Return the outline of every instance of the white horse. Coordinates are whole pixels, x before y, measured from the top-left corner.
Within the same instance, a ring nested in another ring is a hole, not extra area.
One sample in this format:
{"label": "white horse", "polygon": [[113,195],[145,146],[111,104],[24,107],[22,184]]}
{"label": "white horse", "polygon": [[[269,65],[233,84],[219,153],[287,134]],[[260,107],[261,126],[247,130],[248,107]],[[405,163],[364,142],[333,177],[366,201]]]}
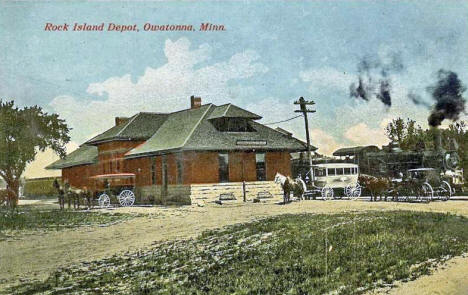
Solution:
{"label": "white horse", "polygon": [[289,176],[285,176],[277,172],[274,179],[275,183],[281,184],[283,190],[284,204],[285,204],[290,201],[290,193],[293,192],[294,197],[299,198],[297,199],[301,200],[306,189],[305,183],[303,181],[299,181],[298,179],[294,180],[290,177]]}

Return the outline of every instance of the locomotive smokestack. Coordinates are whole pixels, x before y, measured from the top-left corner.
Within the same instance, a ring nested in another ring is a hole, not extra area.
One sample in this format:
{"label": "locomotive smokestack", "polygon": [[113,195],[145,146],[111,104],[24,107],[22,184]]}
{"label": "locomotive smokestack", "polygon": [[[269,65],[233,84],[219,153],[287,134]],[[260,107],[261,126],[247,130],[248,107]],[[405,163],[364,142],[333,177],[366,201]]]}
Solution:
{"label": "locomotive smokestack", "polygon": [[435,150],[437,151],[441,151],[442,149],[442,142],[441,131],[437,128],[435,128],[435,136],[434,140]]}

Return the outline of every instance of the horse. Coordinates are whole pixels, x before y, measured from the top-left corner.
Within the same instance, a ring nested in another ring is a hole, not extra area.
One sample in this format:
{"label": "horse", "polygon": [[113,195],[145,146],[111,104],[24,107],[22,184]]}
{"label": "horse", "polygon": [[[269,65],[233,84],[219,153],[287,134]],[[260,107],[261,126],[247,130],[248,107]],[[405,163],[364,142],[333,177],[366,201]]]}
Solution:
{"label": "horse", "polygon": [[381,201],[382,200],[382,196],[383,194],[386,202],[388,196],[384,193],[386,192],[390,189],[391,185],[389,179],[385,178],[381,178],[363,174],[361,174],[358,178],[358,182],[364,187],[368,189],[371,194],[371,201],[377,201],[377,199],[378,195]]}
{"label": "horse", "polygon": [[294,197],[298,198],[300,200],[302,199],[303,195],[306,190],[305,185],[303,181],[295,180],[288,176],[285,176],[277,172],[275,176],[274,181],[276,183],[281,184],[283,190],[283,194],[284,204],[285,204],[290,201],[290,193],[293,192]]}
{"label": "horse", "polygon": [[[85,196],[85,191],[81,189],[73,187],[70,187],[68,192],[69,198],[73,203],[73,208],[75,209],[79,209],[80,207],[80,199]],[[69,207],[70,205],[70,200],[69,202]]]}
{"label": "horse", "polygon": [[57,179],[55,179],[53,183],[53,187],[57,190],[58,198],[59,205],[61,210],[64,210],[65,200],[65,194],[64,190],[60,185]]}

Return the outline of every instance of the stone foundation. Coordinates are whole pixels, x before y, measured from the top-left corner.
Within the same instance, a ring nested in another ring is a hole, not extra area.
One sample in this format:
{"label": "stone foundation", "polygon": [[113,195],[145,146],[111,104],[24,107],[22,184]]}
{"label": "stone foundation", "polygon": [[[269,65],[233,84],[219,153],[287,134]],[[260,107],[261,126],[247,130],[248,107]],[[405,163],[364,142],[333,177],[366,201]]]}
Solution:
{"label": "stone foundation", "polygon": [[[236,199],[222,202],[243,202],[243,186],[242,182],[231,182],[229,183],[199,184],[181,185],[168,185],[168,190],[167,195],[164,199],[161,195],[161,186],[155,185],[139,187],[135,191],[137,198],[137,203],[162,204],[166,205],[175,204],[181,205],[195,203],[199,204],[209,202],[219,201],[221,195],[232,195]],[[246,201],[251,201],[258,197],[276,201],[282,200],[283,196],[283,192],[280,185],[276,184],[272,181],[258,181],[254,182],[246,182]]]}

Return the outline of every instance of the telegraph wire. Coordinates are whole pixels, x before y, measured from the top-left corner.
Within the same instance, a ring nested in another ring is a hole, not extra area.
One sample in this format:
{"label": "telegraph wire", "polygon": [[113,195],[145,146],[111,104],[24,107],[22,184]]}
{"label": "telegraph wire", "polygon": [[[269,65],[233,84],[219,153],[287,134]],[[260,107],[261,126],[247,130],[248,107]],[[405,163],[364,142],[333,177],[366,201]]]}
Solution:
{"label": "telegraph wire", "polygon": [[304,116],[302,114],[297,116],[296,116],[288,119],[276,122],[264,123],[261,125],[271,125],[285,122],[290,121],[297,118]]}

